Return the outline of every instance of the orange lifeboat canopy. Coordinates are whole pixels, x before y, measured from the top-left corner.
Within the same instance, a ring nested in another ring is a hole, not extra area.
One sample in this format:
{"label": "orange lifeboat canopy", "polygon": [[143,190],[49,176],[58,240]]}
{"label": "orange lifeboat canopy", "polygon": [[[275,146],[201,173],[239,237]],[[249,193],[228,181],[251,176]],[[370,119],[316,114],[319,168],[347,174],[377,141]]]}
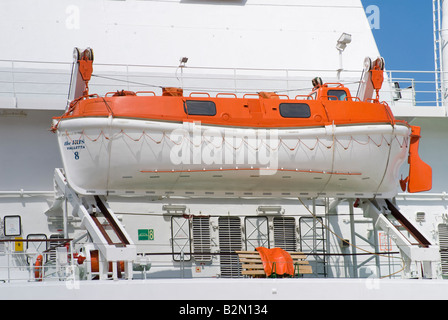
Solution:
{"label": "orange lifeboat canopy", "polygon": [[313,91],[310,95],[310,97],[316,100],[321,100],[321,99],[325,100],[334,101],[353,101],[353,99],[348,88],[343,85],[339,83],[326,83],[319,85],[315,86]]}

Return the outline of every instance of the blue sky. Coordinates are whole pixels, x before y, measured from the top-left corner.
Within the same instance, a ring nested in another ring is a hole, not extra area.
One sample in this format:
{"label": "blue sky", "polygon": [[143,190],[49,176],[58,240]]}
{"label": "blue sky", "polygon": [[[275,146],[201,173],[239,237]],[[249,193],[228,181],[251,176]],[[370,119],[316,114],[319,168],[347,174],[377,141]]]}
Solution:
{"label": "blue sky", "polygon": [[372,29],[379,49],[381,54],[386,60],[386,68],[390,70],[418,70],[431,71],[435,70],[434,63],[433,24],[432,5],[432,0],[361,0],[365,9],[370,5],[376,5],[379,10],[379,29]]}

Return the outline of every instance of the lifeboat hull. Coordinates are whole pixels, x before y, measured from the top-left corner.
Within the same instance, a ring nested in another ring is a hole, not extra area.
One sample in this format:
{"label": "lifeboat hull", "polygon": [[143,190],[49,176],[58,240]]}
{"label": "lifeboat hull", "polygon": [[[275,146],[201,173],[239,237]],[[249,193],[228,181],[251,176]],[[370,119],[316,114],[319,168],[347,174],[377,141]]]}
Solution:
{"label": "lifeboat hull", "polygon": [[223,197],[271,197],[306,196],[370,198],[376,196],[390,198],[396,194],[400,167],[408,157],[410,128],[403,124],[365,124],[345,126],[329,126],[305,128],[253,129],[204,125],[197,123],[183,123],[119,118],[91,117],[85,118],[65,119],[59,123],[57,132],[60,149],[68,182],[79,194],[159,195]]}

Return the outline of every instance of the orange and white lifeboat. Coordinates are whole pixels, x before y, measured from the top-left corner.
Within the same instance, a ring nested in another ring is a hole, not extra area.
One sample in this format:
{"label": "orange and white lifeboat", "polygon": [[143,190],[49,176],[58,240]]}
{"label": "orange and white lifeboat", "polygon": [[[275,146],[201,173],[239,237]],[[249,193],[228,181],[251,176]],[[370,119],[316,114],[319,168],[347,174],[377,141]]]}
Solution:
{"label": "orange and white lifeboat", "polygon": [[118,194],[225,197],[273,197],[306,196],[370,198],[374,197],[391,198],[398,192],[400,168],[408,159],[414,170],[402,184],[408,183],[408,190],[413,192],[431,189],[430,168],[418,158],[419,128],[394,118],[388,105],[375,100],[364,102],[352,97],[348,89],[341,84],[324,84],[317,87],[309,96],[291,98],[271,93],[263,93],[238,97],[232,94],[222,94],[212,97],[207,94],[194,93],[184,97],[181,89],[166,88],[161,96],[122,91],[102,97],[86,94],[72,102],[69,109],[63,116],[53,119],[53,128],[57,135],[67,180],[73,189],[82,194]]}

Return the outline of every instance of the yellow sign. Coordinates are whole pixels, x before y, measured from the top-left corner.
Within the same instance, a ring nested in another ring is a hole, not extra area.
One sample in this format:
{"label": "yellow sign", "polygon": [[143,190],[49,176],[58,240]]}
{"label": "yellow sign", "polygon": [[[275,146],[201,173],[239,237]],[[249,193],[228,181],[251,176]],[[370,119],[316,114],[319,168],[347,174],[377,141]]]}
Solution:
{"label": "yellow sign", "polygon": [[[16,241],[15,244],[15,251],[18,252],[23,252],[23,242],[21,241]],[[16,240],[21,240],[24,238],[20,237],[15,237]]]}

